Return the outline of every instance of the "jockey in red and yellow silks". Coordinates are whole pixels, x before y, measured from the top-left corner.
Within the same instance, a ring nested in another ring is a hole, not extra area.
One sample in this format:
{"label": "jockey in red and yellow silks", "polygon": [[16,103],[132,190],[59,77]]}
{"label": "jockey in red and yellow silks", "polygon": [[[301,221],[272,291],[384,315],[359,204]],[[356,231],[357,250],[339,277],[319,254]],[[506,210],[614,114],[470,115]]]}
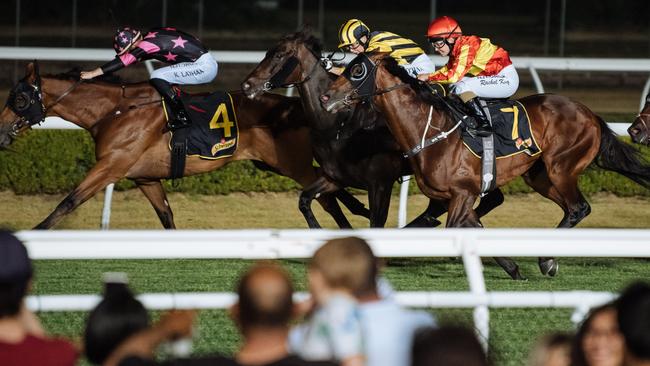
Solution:
{"label": "jockey in red and yellow silks", "polygon": [[461,80],[465,76],[490,76],[499,74],[506,66],[513,65],[507,52],[502,48],[492,44],[490,40],[486,38],[480,38],[476,36],[462,36],[457,38],[453,49],[449,57],[448,63],[430,76],[429,81],[444,83],[455,83]]}
{"label": "jockey in red and yellow silks", "polygon": [[495,45],[488,39],[475,36],[463,36],[461,28],[455,20],[445,15],[434,20],[429,26],[427,33],[428,38],[436,53],[449,57],[448,63],[434,73],[426,75],[419,75],[420,79],[434,82],[451,84],[450,91],[460,97],[471,109],[477,122],[476,131],[479,136],[489,136],[492,131],[489,121],[477,97],[490,98],[507,98],[513,95],[517,90],[519,83],[518,75],[507,52],[502,48]]}

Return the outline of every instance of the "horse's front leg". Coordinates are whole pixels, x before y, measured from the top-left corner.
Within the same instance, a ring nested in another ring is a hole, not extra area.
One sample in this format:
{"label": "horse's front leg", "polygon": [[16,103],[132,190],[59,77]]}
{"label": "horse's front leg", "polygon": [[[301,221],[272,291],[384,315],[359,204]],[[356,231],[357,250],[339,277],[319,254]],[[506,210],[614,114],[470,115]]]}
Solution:
{"label": "horse's front leg", "polygon": [[[464,191],[463,193],[456,193],[452,198],[449,205],[449,213],[447,223],[447,227],[482,227],[477,214],[473,208],[476,196]],[[520,274],[518,266],[511,258],[505,257],[494,257],[495,261],[507,272],[512,279],[517,280],[525,280],[525,278]]]}
{"label": "horse's front leg", "polygon": [[[313,183],[301,192],[299,200],[299,208],[308,224],[309,228],[321,228],[321,227],[314,215],[311,206],[312,201],[323,194],[335,192],[341,188],[324,177],[320,177]],[[344,222],[340,223],[336,222],[341,226],[346,227]],[[347,228],[351,227],[348,221]],[[345,219],[346,223],[347,219]]]}
{"label": "horse's front leg", "polygon": [[109,184],[117,181],[125,175],[126,171],[117,171],[114,167],[118,165],[113,162],[109,163],[105,160],[99,162],[93,167],[82,181],[55,209],[47,218],[37,225],[34,229],[48,229],[60,222],[65,216]]}

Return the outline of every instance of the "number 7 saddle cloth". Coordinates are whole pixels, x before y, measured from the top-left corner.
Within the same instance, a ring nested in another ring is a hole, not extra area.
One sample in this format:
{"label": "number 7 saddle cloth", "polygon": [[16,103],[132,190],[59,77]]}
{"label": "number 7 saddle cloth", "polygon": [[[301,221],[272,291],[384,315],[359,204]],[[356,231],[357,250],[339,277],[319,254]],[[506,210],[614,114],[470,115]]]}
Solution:
{"label": "number 7 saddle cloth", "polygon": [[[496,158],[506,158],[517,154],[524,153],[533,156],[541,153],[541,149],[537,143],[533,134],[530,124],[530,120],[524,106],[519,102],[515,100],[493,99],[495,100],[486,100],[490,115],[494,133],[494,150]],[[462,130],[461,135],[465,146],[476,156],[480,158],[483,153],[482,137],[473,137],[466,130]]]}
{"label": "number 7 saddle cloth", "polygon": [[[182,93],[181,98],[186,112],[191,122],[189,126],[182,129],[189,129],[181,134],[179,130],[171,132],[172,136],[169,146],[170,150],[174,143],[174,139],[182,135],[187,137],[187,156],[198,156],[204,159],[217,159],[232,156],[236,150],[238,143],[238,124],[231,96],[228,92],[218,91],[210,94],[192,94]],[[163,103],[165,110],[165,117],[171,116],[168,106]]]}

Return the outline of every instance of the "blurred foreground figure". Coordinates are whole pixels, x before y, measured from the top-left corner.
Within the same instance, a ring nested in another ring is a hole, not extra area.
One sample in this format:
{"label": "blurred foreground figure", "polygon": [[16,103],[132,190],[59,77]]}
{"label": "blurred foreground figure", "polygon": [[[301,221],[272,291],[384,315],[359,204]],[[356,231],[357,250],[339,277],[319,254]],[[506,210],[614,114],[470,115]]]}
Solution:
{"label": "blurred foreground figure", "polygon": [[642,282],[637,282],[625,289],[616,303],[620,330],[624,337],[626,346],[625,366],[650,366],[650,284]]}
{"label": "blurred foreground figure", "polygon": [[455,327],[445,326],[437,329],[431,328],[422,329],[418,332],[413,343],[413,353],[412,366],[489,366],[484,350],[472,330],[461,327]]}
{"label": "blurred foreground figure", "polygon": [[613,304],[607,304],[592,310],[583,322],[578,331],[575,337],[572,352],[572,366],[622,366],[624,363],[625,349],[625,344],[623,336],[619,330],[616,306]]}
{"label": "blurred foreground figure", "polygon": [[33,272],[31,261],[24,245],[11,233],[4,231],[0,231],[0,366],[60,366],[75,365],[78,355],[74,347],[67,341],[47,338],[43,329],[37,318],[25,305],[25,297],[31,287]]}

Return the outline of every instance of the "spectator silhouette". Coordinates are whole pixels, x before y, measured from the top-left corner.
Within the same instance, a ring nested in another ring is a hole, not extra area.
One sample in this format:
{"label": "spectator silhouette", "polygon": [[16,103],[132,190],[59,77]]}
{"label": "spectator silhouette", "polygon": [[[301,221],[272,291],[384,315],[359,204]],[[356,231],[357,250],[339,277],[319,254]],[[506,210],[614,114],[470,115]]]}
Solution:
{"label": "spectator silhouette", "polygon": [[36,316],[25,306],[25,296],[30,290],[33,271],[30,258],[24,245],[11,233],[4,231],[0,231],[0,365],[5,366],[36,366],[60,366],[75,365],[78,356],[77,352],[73,346],[67,341],[48,338]]}
{"label": "spectator silhouette", "polygon": [[642,282],[638,282],[631,285],[624,290],[616,303],[620,330],[625,340],[626,348],[625,365],[632,366],[650,366],[650,284]]}
{"label": "spectator silhouette", "polygon": [[287,273],[277,265],[267,262],[254,265],[243,275],[237,288],[239,300],[231,309],[231,315],[241,333],[244,342],[234,358],[215,356],[197,358],[175,359],[160,363],[152,360],[153,351],[160,342],[191,334],[192,316],[187,312],[176,312],[162,319],[158,324],[127,339],[111,356],[107,365],[110,366],[118,363],[122,366],[149,365],[191,365],[200,366],[207,365],[218,366],[222,365],[233,366],[334,366],[329,362],[316,362],[306,361],[296,356],[289,354],[286,346],[290,323],[294,310],[292,283]]}
{"label": "spectator silhouette", "polygon": [[149,324],[149,318],[146,309],[134,296],[127,285],[126,274],[107,274],[105,279],[104,298],[89,314],[84,335],[85,352],[87,360],[94,364],[101,365],[116,347],[127,338],[141,330],[148,328]]}
{"label": "spectator silhouette", "polygon": [[623,337],[619,330],[617,318],[617,313],[615,305],[610,303],[593,309],[585,319],[579,328],[573,342],[571,354],[571,366],[622,366],[624,363],[625,349],[625,345]]}
{"label": "spectator silhouette", "polygon": [[423,328],[418,331],[413,342],[412,352],[413,352],[412,366],[489,366],[484,350],[473,332],[469,329],[461,327],[449,326],[444,326],[439,328]]}

